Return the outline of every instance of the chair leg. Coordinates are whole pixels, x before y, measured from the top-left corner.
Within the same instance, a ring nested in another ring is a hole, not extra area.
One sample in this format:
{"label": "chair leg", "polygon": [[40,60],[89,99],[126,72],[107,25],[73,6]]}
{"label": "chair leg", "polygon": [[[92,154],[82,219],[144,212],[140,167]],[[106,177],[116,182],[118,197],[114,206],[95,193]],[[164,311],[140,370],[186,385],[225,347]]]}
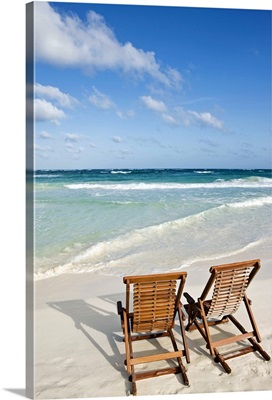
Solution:
{"label": "chair leg", "polygon": [[223,355],[220,354],[217,349],[214,349],[214,350],[216,356],[214,360],[216,361],[214,362],[220,363],[225,370],[228,374],[231,373],[231,369],[224,359]]}
{"label": "chair leg", "polygon": [[[182,375],[184,382],[185,385],[188,386],[189,386],[189,381],[187,376],[185,367],[184,366],[180,357],[177,357],[177,360],[179,365],[180,371]],[[175,351],[178,351],[178,349],[174,335],[171,329],[169,331],[169,335],[171,339],[173,347]]]}
{"label": "chair leg", "polygon": [[184,317],[185,317],[180,305],[178,308],[179,321],[180,321],[181,334],[183,342],[184,350],[187,364],[188,363],[190,363],[190,360],[189,349],[185,332],[184,321],[183,323]]}
{"label": "chair leg", "polygon": [[132,341],[129,322],[129,318],[126,312],[126,310],[123,310],[124,316],[124,325],[125,337],[126,357],[126,362],[127,370],[130,375],[129,379],[132,383],[132,393],[135,397],[137,395],[136,378],[135,372],[134,365],[131,365],[131,359],[133,358]]}
{"label": "chair leg", "polygon": [[186,372],[184,365],[182,363],[181,358],[177,358],[177,359],[180,369],[181,374],[183,378],[184,384],[185,386],[189,386],[189,380],[187,375]]}
{"label": "chair leg", "polygon": [[132,393],[135,397],[137,394],[136,379],[134,370],[134,366],[132,366],[131,383],[132,381]]}
{"label": "chair leg", "polygon": [[136,384],[135,382],[132,382],[132,392],[135,397],[137,395],[137,391]]}
{"label": "chair leg", "polygon": [[266,361],[269,361],[271,358],[263,349],[254,339],[249,339],[249,340],[252,344],[255,350],[259,352]]}
{"label": "chair leg", "polygon": [[[270,357],[263,349],[254,339],[255,338],[250,338],[248,339],[255,351],[258,351],[266,361],[269,361],[271,359]],[[229,318],[233,323],[242,333],[246,333],[247,332],[245,329],[237,320],[233,315],[230,315]],[[260,339],[260,336],[259,337]],[[257,339],[258,341],[258,338]]]}
{"label": "chair leg", "polygon": [[125,362],[129,375],[131,372],[131,365],[130,363],[132,352],[131,336],[130,333],[129,322],[126,310],[124,308],[123,310],[124,329],[124,338],[125,342],[126,358]]}
{"label": "chair leg", "polygon": [[174,349],[177,353],[178,351],[180,355],[185,355],[188,363],[190,362],[188,345],[187,344],[184,326],[183,322],[184,316],[181,308],[178,308],[181,330],[182,340],[183,338],[184,351],[179,351],[172,329],[163,333],[147,335],[144,337],[131,336],[130,321],[131,315],[127,313],[126,309],[122,307],[122,303],[118,301],[117,305],[118,313],[121,319],[121,325],[123,330],[125,346],[126,356],[125,364],[129,375],[129,380],[131,383],[132,388],[131,393],[136,396],[137,394],[136,380],[152,377],[159,376],[171,373],[178,374],[176,373],[181,373],[185,385],[189,387],[189,382],[184,365],[180,356],[177,357],[178,366],[162,369],[158,371],[152,371],[141,373],[136,373],[134,367],[135,362],[132,361],[133,357],[132,341],[134,340],[149,339],[155,337],[170,336]]}
{"label": "chair leg", "polygon": [[123,331],[125,344],[126,356],[125,364],[127,368],[128,373],[131,374],[129,378],[129,379],[132,383],[132,389],[131,393],[134,395],[137,395],[137,391],[135,379],[134,365],[129,364],[132,357],[132,340],[130,330],[129,322],[129,318],[126,311],[122,306],[122,302],[118,300],[117,305],[117,310],[119,317],[120,315],[121,322],[121,326]]}
{"label": "chair leg", "polygon": [[262,342],[261,341],[261,337],[259,332],[257,326],[253,313],[251,306],[251,303],[248,298],[246,294],[244,296],[244,300],[245,306],[247,310],[248,314],[252,327],[254,331],[254,333],[258,343]]}
{"label": "chair leg", "polygon": [[[215,360],[215,362],[220,362],[223,367],[227,373],[231,373],[231,370],[229,366],[226,362],[226,359],[230,359],[235,357],[244,355],[250,352],[258,351],[266,361],[270,361],[270,356],[266,353],[253,337],[249,337],[246,339],[250,342],[251,346],[249,346],[243,349],[241,349],[231,354],[225,354],[225,358],[222,354],[221,355],[215,347],[214,351],[216,355]],[[237,320],[233,315],[228,315],[229,320],[235,325],[238,330],[244,334],[248,333],[244,327]],[[257,340],[261,337],[258,334]],[[252,333],[255,334],[255,331]],[[250,319],[252,320],[251,316]]]}
{"label": "chair leg", "polygon": [[212,343],[211,336],[209,330],[209,328],[205,313],[202,301],[199,298],[199,303],[201,310],[201,315],[205,332],[206,334],[206,339],[208,347],[212,356],[214,356],[214,349]]}

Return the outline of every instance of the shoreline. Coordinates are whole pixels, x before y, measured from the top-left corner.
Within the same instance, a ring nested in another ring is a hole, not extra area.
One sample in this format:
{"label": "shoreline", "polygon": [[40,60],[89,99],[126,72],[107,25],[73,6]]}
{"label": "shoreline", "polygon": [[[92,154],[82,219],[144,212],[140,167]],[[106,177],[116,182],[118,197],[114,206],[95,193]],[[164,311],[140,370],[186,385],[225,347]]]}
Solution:
{"label": "shoreline", "polygon": [[[266,250],[272,246],[272,241],[270,237],[268,238],[263,238],[247,245],[243,248],[238,250],[234,250],[226,254],[221,254],[217,257],[215,254],[205,258],[204,259],[195,257],[195,259],[187,260],[177,268],[172,269],[173,271],[182,270],[190,271],[196,268],[203,268],[218,264],[222,264],[232,262],[232,260],[239,261],[247,259],[253,259],[258,258],[257,255],[260,254],[264,255],[264,260],[272,260],[272,255]],[[103,266],[99,268],[88,267],[84,266],[82,269],[78,269],[74,266],[72,261],[67,261],[65,264],[57,266],[43,272],[38,272],[34,273],[34,282],[36,282],[50,278],[55,278],[55,277],[73,274],[74,275],[79,275],[85,273],[93,273],[99,275],[121,278],[120,277],[126,275],[119,272],[120,275],[110,274],[106,274]],[[160,269],[153,272],[164,272]],[[118,272],[117,268],[115,272]]]}
{"label": "shoreline", "polygon": [[[64,398],[93,398],[127,396],[130,385],[124,364],[125,350],[119,316],[117,315],[116,304],[119,300],[125,303],[125,286],[121,277],[101,275],[91,272],[65,274],[40,280],[34,281],[35,293],[35,395],[37,399]],[[232,374],[225,374],[219,366],[213,362],[205,347],[204,341],[198,331],[187,333],[191,359],[190,365],[185,363],[190,384],[189,388],[183,385],[178,375],[170,375],[141,381],[137,384],[139,396],[180,394],[184,395],[191,394],[219,393],[249,391],[260,391],[264,393],[272,389],[271,375],[272,371],[272,362],[265,362],[255,353],[231,360]],[[270,305],[272,301],[272,285],[271,260],[267,258],[261,261],[262,266],[248,290],[249,297],[252,301],[253,310],[262,339],[262,346],[271,356],[272,348],[272,337],[271,332],[272,318]],[[209,267],[213,265],[256,258],[247,253],[234,260],[225,259],[200,262],[189,268],[184,290],[196,297],[200,295],[209,276]],[[174,330],[178,340],[180,339],[177,329]]]}

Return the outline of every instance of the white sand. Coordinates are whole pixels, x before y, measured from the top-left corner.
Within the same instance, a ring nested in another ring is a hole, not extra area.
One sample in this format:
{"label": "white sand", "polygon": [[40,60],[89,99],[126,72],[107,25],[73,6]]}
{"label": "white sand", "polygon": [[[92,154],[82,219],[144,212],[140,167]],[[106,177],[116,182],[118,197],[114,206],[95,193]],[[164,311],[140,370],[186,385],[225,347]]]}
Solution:
{"label": "white sand", "polygon": [[[35,394],[38,399],[65,398],[80,398],[123,397],[129,394],[130,385],[124,364],[125,351],[119,317],[116,311],[116,301],[121,300],[124,305],[125,287],[121,278],[102,276],[91,273],[67,274],[35,282],[36,297],[35,326]],[[272,387],[272,361],[266,362],[254,352],[228,361],[233,371],[230,375],[226,374],[220,365],[214,363],[205,346],[204,341],[198,331],[187,333],[191,363],[186,365],[190,386],[184,387],[180,375],[169,375],[137,382],[138,396],[182,394],[252,391],[261,391],[257,396],[268,395]],[[249,288],[248,293],[262,338],[262,346],[271,356],[272,352],[272,283],[271,262],[262,261],[262,267]],[[209,276],[209,266],[214,265],[219,261],[203,263],[189,268],[185,289],[194,297],[199,296]],[[235,332],[231,323],[223,327]],[[220,263],[239,260],[221,259]],[[179,344],[178,324],[175,332]],[[239,317],[244,320],[243,313],[239,312]],[[141,346],[151,346],[144,341]],[[217,329],[217,335],[221,329]]]}

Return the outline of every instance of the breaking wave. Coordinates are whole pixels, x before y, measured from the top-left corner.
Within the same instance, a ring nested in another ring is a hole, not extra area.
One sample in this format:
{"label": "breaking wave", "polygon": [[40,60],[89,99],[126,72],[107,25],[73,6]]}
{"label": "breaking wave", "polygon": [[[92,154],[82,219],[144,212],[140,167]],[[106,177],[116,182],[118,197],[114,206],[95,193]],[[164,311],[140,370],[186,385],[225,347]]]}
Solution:
{"label": "breaking wave", "polygon": [[126,190],[165,190],[178,189],[182,190],[187,189],[200,189],[205,188],[209,189],[219,188],[217,189],[232,188],[267,188],[272,187],[272,179],[268,178],[251,177],[247,179],[234,179],[229,181],[221,180],[217,180],[213,182],[207,183],[177,183],[173,182],[157,183],[145,183],[141,182],[125,183],[79,183],[66,185],[64,186],[72,190],[85,189],[93,189],[114,190],[118,190],[122,191]]}

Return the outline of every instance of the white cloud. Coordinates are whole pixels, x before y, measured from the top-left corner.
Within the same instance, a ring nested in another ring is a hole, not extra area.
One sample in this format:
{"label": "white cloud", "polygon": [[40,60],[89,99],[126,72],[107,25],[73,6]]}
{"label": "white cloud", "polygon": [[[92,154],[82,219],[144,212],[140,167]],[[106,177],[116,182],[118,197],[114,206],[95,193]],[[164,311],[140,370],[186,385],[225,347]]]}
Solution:
{"label": "white cloud", "polygon": [[132,140],[136,142],[141,146],[145,146],[150,143],[153,145],[160,146],[158,147],[165,148],[165,145],[160,142],[157,138],[151,137],[132,137]]}
{"label": "white cloud", "polygon": [[189,113],[188,115],[188,112],[182,108],[178,107],[176,107],[175,110],[179,119],[180,119],[182,124],[186,126],[190,126],[188,125],[192,124],[192,116],[191,118]]}
{"label": "white cloud", "polygon": [[103,109],[109,109],[116,108],[115,104],[110,98],[110,97],[103,93],[98,90],[97,88],[93,87],[93,94],[89,97],[89,101],[95,106],[98,108]]}
{"label": "white cloud", "polygon": [[112,141],[116,142],[114,143],[118,143],[122,142],[122,139],[118,136],[114,136],[113,138],[112,136]]}
{"label": "white cloud", "polygon": [[118,110],[117,109],[116,114],[120,119],[125,119],[134,117],[135,114],[133,110],[126,111],[122,111]]}
{"label": "white cloud", "polygon": [[128,155],[133,154],[132,150],[127,149],[124,149],[120,150],[120,153],[123,155]]}
{"label": "white cloud", "polygon": [[167,112],[167,107],[163,101],[156,100],[150,96],[142,96],[140,98],[148,109],[158,112],[161,116],[163,120],[167,123],[171,125],[178,125],[179,121],[174,118],[173,116],[168,113]]}
{"label": "white cloud", "polygon": [[35,4],[34,26],[35,32],[35,54],[37,58],[45,61],[54,65],[83,68],[91,71],[104,70],[120,70],[127,73],[132,73],[141,77],[146,74],[168,86],[176,87],[182,80],[180,73],[171,67],[163,68],[156,60],[154,52],[135,48],[132,43],[120,43],[111,29],[107,26],[104,17],[90,10],[87,16],[87,23],[83,22],[78,16],[69,14],[59,14],[50,4],[43,2]]}
{"label": "white cloud", "polygon": [[51,86],[45,86],[38,83],[34,84],[34,89],[36,97],[40,97],[46,99],[54,100],[62,107],[72,108],[75,105],[79,103],[77,100],[68,94],[61,92],[59,88]]}
{"label": "white cloud", "polygon": [[34,151],[35,151],[37,156],[44,159],[48,159],[49,158],[49,154],[47,153],[53,153],[54,151],[54,149],[50,146],[41,146],[37,144],[34,144]]}
{"label": "white cloud", "polygon": [[96,107],[103,110],[114,110],[117,116],[121,119],[125,119],[130,118],[134,116],[134,112],[131,110],[127,111],[123,111],[119,110],[117,106],[111,98],[107,94],[103,93],[93,86],[92,91],[93,91],[89,98],[90,103],[94,105]]}
{"label": "white cloud", "polygon": [[177,115],[178,115],[181,120],[182,123],[186,126],[194,125],[198,125],[203,128],[211,127],[212,128],[225,132],[227,131],[224,126],[224,122],[220,120],[215,117],[209,112],[200,112],[189,110],[185,110],[182,108],[176,108]]}
{"label": "white cloud", "polygon": [[[58,125],[61,119],[65,118],[65,112],[58,107],[74,108],[72,107],[79,103],[77,100],[68,94],[61,92],[59,88],[51,86],[46,86],[36,83],[34,87],[35,98],[33,103],[34,105],[34,112],[35,118],[37,122],[46,121],[50,121]],[[45,138],[47,137],[44,134],[40,137]]]}
{"label": "white cloud", "polygon": [[84,151],[84,148],[82,147],[78,147],[73,144],[70,142],[66,142],[65,147],[65,151],[71,155],[73,159],[78,159],[80,158],[80,154]]}
{"label": "white cloud", "polygon": [[35,144],[34,145],[34,149],[37,151],[47,151],[54,152],[54,149],[50,146],[42,146]]}
{"label": "white cloud", "polygon": [[210,146],[208,147],[212,147],[215,148],[219,146],[219,144],[211,140],[203,138],[202,137],[199,141],[199,142],[204,143],[204,144]]}
{"label": "white cloud", "polygon": [[160,114],[163,120],[167,123],[171,125],[178,125],[182,124],[186,126],[198,125],[202,128],[206,128],[208,127],[213,128],[219,130],[223,132],[227,132],[227,130],[224,126],[224,122],[215,117],[209,112],[200,112],[189,110],[185,110],[181,107],[175,107],[173,112],[169,113],[166,104],[162,101],[157,100],[149,96],[141,96],[140,98],[147,108]]}
{"label": "white cloud", "polygon": [[43,132],[40,132],[39,136],[41,137],[39,138],[46,139],[54,139],[53,136],[46,131],[42,131]]}
{"label": "white cloud", "polygon": [[164,102],[156,100],[150,96],[142,96],[139,98],[143,101],[147,108],[157,112],[162,113],[167,111],[167,108]]}
{"label": "white cloud", "polygon": [[199,113],[195,111],[187,111],[187,113],[191,116],[192,116],[194,122],[198,122],[204,127],[210,126],[211,127],[221,130],[223,129],[223,122],[220,120],[219,120],[213,116],[208,112],[205,112]]}
{"label": "white cloud", "polygon": [[51,103],[45,100],[41,99],[35,99],[34,102],[34,113],[36,121],[51,121],[52,123],[59,124],[59,120],[60,120],[66,117],[63,111],[59,109]]}
{"label": "white cloud", "polygon": [[166,122],[172,125],[177,125],[179,124],[177,120],[172,116],[169,114],[163,114],[162,117],[164,120]]}
{"label": "white cloud", "polygon": [[72,142],[78,142],[79,138],[79,135],[78,134],[74,134],[68,133],[66,134],[65,135],[65,141]]}

